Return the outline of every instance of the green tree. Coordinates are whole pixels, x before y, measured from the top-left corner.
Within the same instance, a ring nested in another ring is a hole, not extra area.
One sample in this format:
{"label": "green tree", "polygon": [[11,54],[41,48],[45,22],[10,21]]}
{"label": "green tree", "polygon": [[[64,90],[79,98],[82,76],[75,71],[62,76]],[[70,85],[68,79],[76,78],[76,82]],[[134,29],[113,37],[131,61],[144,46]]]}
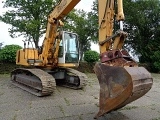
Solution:
{"label": "green tree", "polygon": [[0,51],[2,47],[3,46],[3,42],[0,42]]}
{"label": "green tree", "polygon": [[89,23],[88,16],[86,12],[82,10],[78,10],[74,9],[73,11],[69,13],[69,14],[65,19],[65,23],[68,23],[66,24],[65,24],[64,28],[65,30],[77,33],[79,36],[79,40],[80,44],[78,45],[80,45],[81,57],[82,58],[85,51],[90,50],[91,42],[91,33],[92,31],[90,27],[90,24],[87,23]]}
{"label": "green tree", "polygon": [[159,37],[160,29],[160,1],[158,0],[146,0],[148,1],[140,0],[133,1],[131,0],[125,0],[124,5],[124,9],[126,18],[125,23],[125,29],[129,34],[127,41],[126,39],[126,44],[127,44],[129,48],[133,48],[135,55],[136,53],[139,57],[140,62],[144,63],[148,63],[149,66],[150,64],[151,70],[155,72],[160,70],[159,60],[160,56],[159,51],[160,53],[159,43],[160,45],[160,35]]}
{"label": "green tree", "polygon": [[92,4],[91,12],[88,13],[88,20],[89,22],[88,23],[90,27],[91,31],[92,30],[90,34],[92,42],[97,43],[98,41],[98,0],[94,0],[96,1],[93,1],[93,6]]}
{"label": "green tree", "polygon": [[88,62],[89,63],[91,63],[95,62],[99,60],[99,53],[95,51],[89,50],[90,51],[86,51],[84,54],[84,60]]}
{"label": "green tree", "polygon": [[40,37],[44,34],[46,26],[47,16],[52,9],[52,6],[55,5],[55,1],[57,0],[19,0],[6,0],[4,3],[4,8],[9,8],[9,9],[6,13],[1,16],[0,15],[0,20],[7,24],[11,24],[11,28],[9,30],[10,36],[14,38],[23,35],[27,40],[29,39],[34,41],[36,47],[38,47],[38,42]]}

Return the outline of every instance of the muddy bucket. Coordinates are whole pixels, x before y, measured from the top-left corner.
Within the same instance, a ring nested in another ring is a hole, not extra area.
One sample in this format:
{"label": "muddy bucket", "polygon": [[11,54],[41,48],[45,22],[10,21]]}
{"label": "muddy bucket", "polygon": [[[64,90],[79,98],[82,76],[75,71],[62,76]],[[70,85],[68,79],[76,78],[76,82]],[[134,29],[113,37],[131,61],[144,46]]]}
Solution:
{"label": "muddy bucket", "polygon": [[100,89],[99,107],[99,111],[97,115],[94,117],[97,118],[105,114],[106,113],[110,112],[110,111],[118,109],[139,98],[149,91],[151,88],[153,81],[151,75],[145,68],[141,67],[125,67],[113,66],[109,66],[104,63],[96,63],[94,70],[96,74],[99,81]]}

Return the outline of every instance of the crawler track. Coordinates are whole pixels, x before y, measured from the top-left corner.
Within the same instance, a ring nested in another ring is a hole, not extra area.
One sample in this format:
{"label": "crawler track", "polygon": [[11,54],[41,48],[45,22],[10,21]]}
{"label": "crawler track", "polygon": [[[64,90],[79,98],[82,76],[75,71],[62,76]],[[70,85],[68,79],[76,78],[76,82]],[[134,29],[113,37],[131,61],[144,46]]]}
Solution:
{"label": "crawler track", "polygon": [[79,89],[83,88],[86,84],[87,76],[83,73],[71,68],[65,68],[67,71],[67,73],[70,73],[77,77],[79,80],[79,85],[77,86],[72,86],[68,85],[70,86],[66,85],[64,85],[62,86],[68,87],[74,89]]}
{"label": "crawler track", "polygon": [[49,95],[53,93],[55,91],[56,87],[55,79],[51,75],[40,69],[32,69],[18,68],[11,72],[11,79],[12,83],[18,87],[31,93],[37,96],[44,96]]}

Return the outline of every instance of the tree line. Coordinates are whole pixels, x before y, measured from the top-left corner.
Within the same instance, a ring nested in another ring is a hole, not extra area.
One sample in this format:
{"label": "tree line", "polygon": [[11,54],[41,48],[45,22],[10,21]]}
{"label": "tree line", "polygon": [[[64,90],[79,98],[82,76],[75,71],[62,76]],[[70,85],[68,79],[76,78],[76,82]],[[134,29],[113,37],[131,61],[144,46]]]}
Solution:
{"label": "tree line", "polygon": [[[160,0],[123,0],[124,8],[125,19],[124,24],[124,31],[128,32],[128,37],[125,41],[124,48],[130,51],[138,57],[141,63],[146,63],[152,71],[156,72],[160,71],[160,34],[159,36],[160,30]],[[0,17],[0,20],[12,26],[9,30],[10,36],[14,38],[22,35],[28,40],[30,39],[34,41],[36,47],[38,47],[38,42],[39,40],[45,32],[48,14],[53,10],[59,0],[32,0],[28,1],[22,0],[6,0],[4,3],[4,7],[9,8],[15,8],[8,11]],[[65,24],[63,29],[69,31],[77,33],[79,36],[80,44],[81,56],[83,56],[84,52],[90,50],[91,42],[97,43],[98,41],[98,0],[94,0],[91,11],[87,12],[82,9],[81,10],[75,9],[70,12],[63,20]]]}

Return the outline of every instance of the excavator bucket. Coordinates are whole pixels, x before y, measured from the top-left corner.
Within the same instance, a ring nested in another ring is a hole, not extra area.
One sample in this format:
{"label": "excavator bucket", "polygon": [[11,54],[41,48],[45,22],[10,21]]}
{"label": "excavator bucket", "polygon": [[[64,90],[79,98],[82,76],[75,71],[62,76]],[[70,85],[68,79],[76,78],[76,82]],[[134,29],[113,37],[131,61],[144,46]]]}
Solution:
{"label": "excavator bucket", "polygon": [[114,110],[118,109],[135,100],[139,98],[148,92],[151,88],[153,81],[151,75],[145,68],[141,67],[125,67],[111,66],[107,65],[104,63],[96,63],[94,70],[96,74],[99,81],[100,87],[99,109],[99,113],[94,117],[97,118],[100,116],[104,115],[104,114]]}

